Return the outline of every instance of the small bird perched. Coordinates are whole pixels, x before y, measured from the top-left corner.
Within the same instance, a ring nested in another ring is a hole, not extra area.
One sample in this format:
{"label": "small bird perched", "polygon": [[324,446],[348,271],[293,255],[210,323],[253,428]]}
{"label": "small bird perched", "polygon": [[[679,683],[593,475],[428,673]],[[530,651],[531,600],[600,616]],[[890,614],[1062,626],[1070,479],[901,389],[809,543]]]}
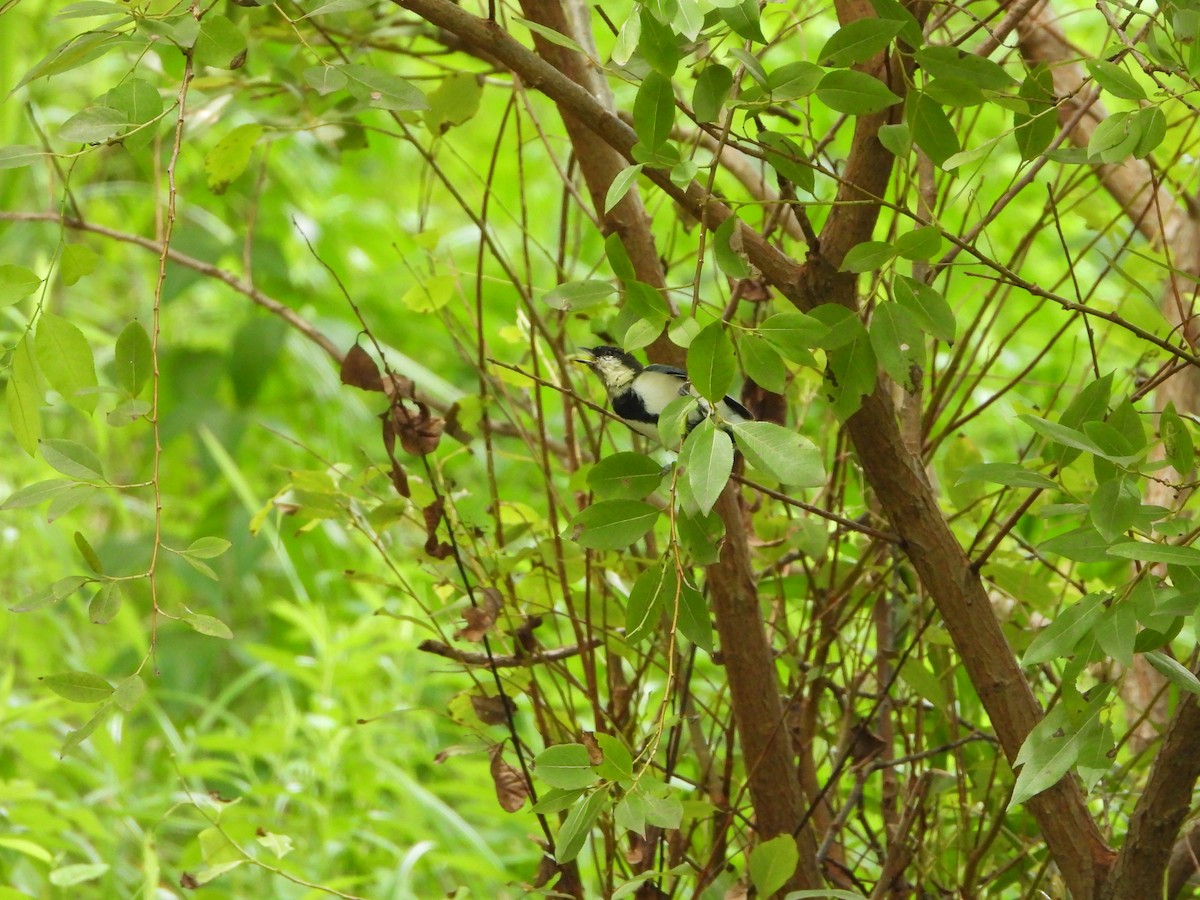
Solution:
{"label": "small bird perched", "polygon": [[[660,413],[676,398],[689,395],[698,399],[697,407],[688,415],[685,434],[697,426],[713,412],[712,406],[692,387],[685,369],[655,364],[643,366],[633,355],[613,346],[598,346],[593,348],[581,348],[583,354],[574,360],[588,366],[601,380],[607,392],[613,412],[628,426],[638,432],[661,442],[657,426]],[[728,395],[716,404],[715,414],[723,423],[749,422],[754,418],[745,407]]]}

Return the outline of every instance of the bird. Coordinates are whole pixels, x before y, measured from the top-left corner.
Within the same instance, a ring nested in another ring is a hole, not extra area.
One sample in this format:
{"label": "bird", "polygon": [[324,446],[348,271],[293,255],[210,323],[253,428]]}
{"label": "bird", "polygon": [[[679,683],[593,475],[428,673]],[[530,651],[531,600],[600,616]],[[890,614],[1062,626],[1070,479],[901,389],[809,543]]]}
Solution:
{"label": "bird", "polygon": [[[686,420],[685,435],[714,413],[713,406],[694,389],[684,369],[659,364],[643,365],[633,355],[613,346],[584,347],[574,361],[584,364],[599,377],[605,388],[613,413],[632,429],[663,444],[657,425],[660,414],[671,402],[681,396],[693,396],[698,402]],[[752,414],[741,404],[730,396],[726,396],[716,404],[715,413],[720,425],[754,420]]]}

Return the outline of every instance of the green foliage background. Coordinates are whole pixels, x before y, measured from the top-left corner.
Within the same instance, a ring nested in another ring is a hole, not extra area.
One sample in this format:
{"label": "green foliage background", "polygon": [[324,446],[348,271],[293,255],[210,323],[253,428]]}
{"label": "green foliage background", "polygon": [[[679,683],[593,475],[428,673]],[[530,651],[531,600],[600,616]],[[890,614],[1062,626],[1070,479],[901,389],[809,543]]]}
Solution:
{"label": "green foliage background", "polygon": [[[613,338],[644,348],[666,321],[660,297],[565,311],[552,289],[574,281],[610,281],[614,267],[585,200],[553,105],[465,53],[454,53],[395,5],[212,7],[189,86],[174,183],[177,212],[170,247],[198,264],[171,263],[157,285],[172,138],[192,16],[182,5],[20,2],[0,18],[0,152],[39,154],[31,165],[0,155],[0,266],[18,266],[45,280],[4,307],[0,335],[9,386],[53,313],[80,330],[94,360],[97,384],[71,398],[54,389],[58,360],[40,358],[37,435],[17,421],[1,434],[0,496],[56,476],[36,438],[92,448],[111,482],[0,511],[0,582],[9,608],[73,573],[122,581],[98,602],[95,585],[1,618],[0,896],[157,896],[189,873],[210,880],[205,896],[520,896],[542,859],[535,816],[500,812],[487,748],[510,737],[470,702],[496,693],[487,677],[415,648],[428,637],[452,643],[468,600],[454,560],[430,557],[421,509],[444,491],[474,585],[515,584],[508,617],[545,616],[545,647],[592,639],[561,594],[586,596],[605,655],[600,679],[638,670],[633,756],[654,767],[659,740],[683,718],[676,679],[685,667],[711,743],[720,745],[733,726],[721,668],[705,651],[706,615],[647,649],[620,636],[638,577],[669,553],[706,563],[661,521],[650,543],[619,554],[568,527],[587,501],[590,463],[631,443],[569,395],[600,396],[561,364],[565,352]],[[858,407],[853,385],[912,370],[934,395],[924,426],[926,461],[958,540],[976,551],[1024,495],[999,488],[1047,486],[984,567],[1010,642],[1053,713],[1039,764],[1064,724],[1087,745],[1071,762],[1102,798],[1101,828],[1121,830],[1147,763],[1124,745],[1130,717],[1105,676],[1082,670],[1150,631],[1139,649],[1187,660],[1195,648],[1194,602],[1180,570],[1157,596],[1120,555],[1043,542],[1108,514],[1101,484],[1131,496],[1103,544],[1193,535],[1185,491],[1157,532],[1140,492],[1158,470],[1144,461],[1160,410],[1120,405],[1164,359],[1129,329],[1068,314],[1046,292],[1097,308],[1159,337],[1171,334],[1157,303],[1169,258],[1136,235],[1092,178],[1087,150],[1064,146],[1015,201],[1006,195],[1028,170],[1012,115],[1035,115],[1036,81],[1014,57],[977,75],[989,103],[956,104],[928,58],[910,134],[939,167],[921,175],[906,151],[874,238],[846,258],[873,317],[871,339],[831,402],[821,363],[841,348],[810,345],[759,364],[784,381],[789,425],[824,462],[830,480],[795,495],[853,521],[879,522],[838,420]],[[840,775],[841,724],[868,711],[879,602],[912,649],[893,685],[897,755],[912,752],[937,779],[917,881],[946,887],[973,876],[997,896],[1032,895],[1050,866],[1031,817],[1006,803],[1015,777],[990,741],[981,704],[901,555],[759,496],[753,528],[782,683],[797,694],[817,676],[840,689],[819,700],[816,762],[822,779]],[[853,119],[873,102],[861,84],[794,87],[832,54],[839,76],[861,75],[825,46],[838,22],[819,3],[710,8],[710,38],[744,66],[761,61],[776,103],[804,111],[781,120],[745,72],[735,140],[775,150],[764,119],[818,163],[773,160],[800,188],[814,228],[826,221]],[[769,292],[721,323],[745,264],[726,235],[700,228],[658,191],[645,190],[673,304],[672,339],[738,350],[742,375],[758,326],[792,307]],[[597,32],[600,59],[628,51],[632,64],[610,79],[617,108],[630,111],[646,159],[709,179],[706,151],[671,136],[661,106],[702,108],[703,55],[693,44]],[[375,351],[476,438],[441,442],[429,469],[405,455],[413,498],[395,497],[378,434],[383,397],[348,388],[314,335]],[[1154,152],[1168,184],[1195,192],[1191,114],[1141,78],[1099,69],[1113,111],[1168,108],[1165,132],[1111,161]],[[541,684],[540,722],[520,726],[531,753],[601,728],[581,664],[568,663]],[[1070,423],[1072,400],[1097,382],[1106,388],[1087,418],[1144,438],[1127,464],[1038,442],[1027,414]],[[954,343],[897,312],[898,275],[921,280],[962,235],[968,249],[929,279],[958,321]],[[117,89],[165,111],[119,139],[75,118]],[[700,850],[711,806],[698,760],[685,752],[670,793]],[[581,864],[589,884],[611,887],[631,878],[607,811]],[[155,338],[155,374],[129,391],[116,340],[132,322]],[[707,182],[755,229],[777,221],[726,169]],[[741,807],[730,865],[707,888],[715,897],[752,870],[749,812]],[[1034,631],[1073,608],[1108,635],[1081,649],[1056,630],[1039,646]],[[133,11],[127,37],[102,52],[74,53],[80,32]],[[1112,37],[1098,17],[1071,34],[1094,64]],[[879,811],[869,809],[849,845],[878,851]],[[91,673],[119,687],[114,703],[79,702],[97,683],[62,674]],[[637,5],[604,8],[615,24],[657,21]],[[506,687],[537,696],[537,677],[516,669]],[[263,307],[277,301],[308,325],[308,335]],[[968,229],[1000,201],[1004,212],[976,238]],[[379,68],[337,88],[344,64]],[[995,827],[976,857],[974,816]],[[1025,465],[1017,471],[965,470],[983,462]],[[160,456],[146,414],[155,395]],[[1174,671],[1175,693],[1196,681]]]}

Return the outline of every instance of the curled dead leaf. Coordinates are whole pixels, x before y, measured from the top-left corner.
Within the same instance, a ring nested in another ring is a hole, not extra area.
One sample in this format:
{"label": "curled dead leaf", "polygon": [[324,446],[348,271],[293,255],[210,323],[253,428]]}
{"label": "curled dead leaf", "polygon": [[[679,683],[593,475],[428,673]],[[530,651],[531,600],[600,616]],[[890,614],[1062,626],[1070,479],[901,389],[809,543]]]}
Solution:
{"label": "curled dead leaf", "polygon": [[426,553],[436,559],[443,559],[453,554],[453,549],[449,544],[439,541],[436,534],[437,528],[441,521],[444,507],[444,500],[440,497],[422,509],[426,530],[427,538],[424,548]]}
{"label": "curled dead leaf", "polygon": [[588,731],[581,732],[581,742],[587,751],[590,765],[597,766],[603,763],[604,759],[604,753],[595,738],[594,732]]}
{"label": "curled dead leaf", "polygon": [[509,813],[515,812],[523,806],[526,798],[530,795],[529,784],[522,773],[503,759],[504,743],[490,746],[488,751],[491,759],[490,770],[498,800],[502,808]]}
{"label": "curled dead leaf", "polygon": [[505,723],[511,715],[516,712],[516,704],[508,695],[491,697],[489,696],[471,695],[470,700],[474,711],[477,716],[484,724],[493,725]]}
{"label": "curled dead leaf", "polygon": [[356,387],[367,391],[384,392],[384,387],[379,368],[369,354],[360,345],[354,344],[342,359],[340,370],[340,379],[343,384]]}
{"label": "curled dead leaf", "polygon": [[403,400],[395,399],[387,414],[393,420],[391,425],[399,439],[404,450],[413,455],[426,455],[436,449],[440,441],[444,428],[444,422],[440,417],[432,416],[425,404],[413,400],[417,409],[415,413],[409,410]]}
{"label": "curled dead leaf", "polygon": [[463,617],[466,623],[465,627],[456,632],[455,637],[473,642],[480,642],[494,624],[503,605],[501,593],[493,588],[483,588],[480,593],[482,594],[482,601],[479,605],[466,608],[463,612]]}

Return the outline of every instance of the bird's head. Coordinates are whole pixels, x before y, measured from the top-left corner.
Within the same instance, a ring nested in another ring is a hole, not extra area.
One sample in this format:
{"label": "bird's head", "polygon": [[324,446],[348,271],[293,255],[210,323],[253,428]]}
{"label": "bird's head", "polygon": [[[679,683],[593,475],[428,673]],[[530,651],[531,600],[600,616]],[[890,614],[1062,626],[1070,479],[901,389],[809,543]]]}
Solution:
{"label": "bird's head", "polygon": [[586,365],[597,374],[610,394],[618,393],[633,381],[643,368],[642,364],[631,354],[612,346],[599,346],[592,348],[581,348],[581,353],[573,359],[577,362]]}

